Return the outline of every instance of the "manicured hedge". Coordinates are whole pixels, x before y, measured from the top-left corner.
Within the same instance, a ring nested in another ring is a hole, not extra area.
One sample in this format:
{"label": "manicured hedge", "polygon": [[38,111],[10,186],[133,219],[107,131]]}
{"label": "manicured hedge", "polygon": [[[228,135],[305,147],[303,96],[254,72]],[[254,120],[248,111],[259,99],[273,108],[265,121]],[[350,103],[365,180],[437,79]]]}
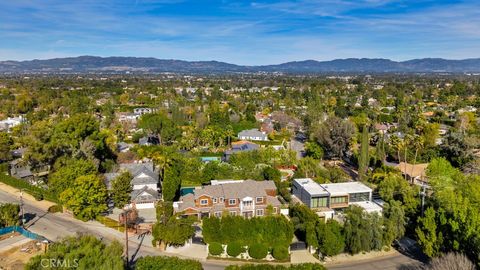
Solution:
{"label": "manicured hedge", "polygon": [[236,241],[227,245],[227,253],[229,256],[236,257],[242,253],[243,251],[244,253],[244,248],[241,244],[240,242]]}
{"label": "manicured hedge", "polygon": [[273,249],[272,253],[273,257],[277,260],[284,260],[288,259],[289,253],[288,255],[288,250],[286,247],[282,246],[274,246]]}
{"label": "manicured hedge", "polygon": [[248,252],[250,256],[251,257],[255,259],[262,259],[266,257],[268,253],[268,247],[261,243],[255,243],[250,246]]}
{"label": "manicured hedge", "polygon": [[215,217],[204,218],[202,230],[203,236],[206,243],[216,242],[225,244],[233,242],[241,239],[245,246],[249,246],[255,243],[261,242],[270,247],[278,245],[287,246],[290,244],[293,237],[293,226],[291,222],[281,214],[277,216],[255,217],[250,219],[246,219],[240,216],[225,216],[220,219]]}
{"label": "manicured hedge", "polygon": [[176,257],[156,256],[145,256],[147,257],[142,257],[138,259],[135,265],[135,270],[169,270],[173,269],[178,270],[204,270],[200,262],[194,260],[184,259],[180,259]]}
{"label": "manicured hedge", "polygon": [[209,243],[209,253],[212,255],[219,255],[223,253],[223,249],[222,244],[221,244],[217,242],[211,242],[213,243]]}
{"label": "manicured hedge", "polygon": [[37,200],[41,200],[45,199],[54,202],[59,203],[58,199],[56,195],[51,193],[47,190],[41,188],[30,184],[27,181],[15,178],[5,174],[6,173],[0,173],[0,182],[2,182],[8,185],[16,188],[21,189],[35,197]]}

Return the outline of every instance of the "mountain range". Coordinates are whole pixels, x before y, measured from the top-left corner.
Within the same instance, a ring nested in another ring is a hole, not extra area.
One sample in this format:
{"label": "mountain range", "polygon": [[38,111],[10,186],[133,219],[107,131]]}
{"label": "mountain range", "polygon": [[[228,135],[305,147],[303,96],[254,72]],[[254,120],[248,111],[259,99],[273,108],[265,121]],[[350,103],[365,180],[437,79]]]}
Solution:
{"label": "mountain range", "polygon": [[307,60],[290,62],[274,65],[245,66],[215,61],[190,61],[137,57],[110,57],[81,56],[77,57],[59,58],[44,60],[12,61],[0,61],[0,73],[110,73],[125,72],[158,73],[166,72],[179,73],[247,73],[266,72],[271,73],[275,72],[298,74],[336,73],[453,73],[480,72],[480,58],[459,60],[450,60],[438,58],[425,58],[398,62],[387,59],[353,58],[324,61]]}

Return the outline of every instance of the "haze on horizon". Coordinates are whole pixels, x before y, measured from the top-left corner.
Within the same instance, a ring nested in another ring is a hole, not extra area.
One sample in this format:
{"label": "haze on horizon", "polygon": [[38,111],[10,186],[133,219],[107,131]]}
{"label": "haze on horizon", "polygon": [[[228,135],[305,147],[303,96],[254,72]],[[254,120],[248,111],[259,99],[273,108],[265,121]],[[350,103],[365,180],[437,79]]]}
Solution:
{"label": "haze on horizon", "polygon": [[85,55],[153,57],[163,59],[202,60],[215,60],[244,65],[262,65],[309,59],[320,60],[355,57],[384,58],[400,61],[416,58],[435,57],[459,59],[480,57],[480,3],[476,1],[344,0],[287,0],[273,1],[267,0],[249,1],[141,0],[103,1],[18,0],[0,2],[0,60],[26,60]]}

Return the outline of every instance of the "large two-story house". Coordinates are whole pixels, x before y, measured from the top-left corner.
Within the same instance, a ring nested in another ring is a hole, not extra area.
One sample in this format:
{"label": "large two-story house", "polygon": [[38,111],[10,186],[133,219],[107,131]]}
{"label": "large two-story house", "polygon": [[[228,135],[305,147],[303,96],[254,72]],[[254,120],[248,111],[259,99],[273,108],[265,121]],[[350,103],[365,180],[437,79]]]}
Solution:
{"label": "large two-story house", "polygon": [[179,201],[174,203],[174,212],[181,213],[186,216],[195,215],[199,218],[213,216],[220,217],[225,214],[234,215],[240,215],[247,218],[258,216],[263,216],[267,214],[267,208],[270,204],[272,210],[272,214],[279,214],[281,205],[280,201],[276,198],[276,187],[273,181],[237,180],[239,181],[212,181],[212,185],[206,186],[196,189],[192,193],[182,196]]}
{"label": "large two-story house", "polygon": [[381,212],[382,210],[381,206],[372,201],[372,189],[360,182],[331,183],[323,184],[318,183],[309,178],[302,178],[300,179],[294,179],[292,185],[292,192],[295,197],[310,208],[316,211],[319,215],[328,219],[332,217],[336,210],[340,210],[346,208],[351,205],[356,205],[362,207],[368,212]]}
{"label": "large two-story house", "polygon": [[129,171],[132,176],[131,184],[133,189],[130,195],[131,201],[129,208],[144,209],[150,209],[155,208],[155,204],[160,198],[160,194],[159,173],[157,169],[155,169],[152,162],[148,162],[144,163],[126,163],[120,164],[120,168],[118,172],[105,174],[105,184],[110,191],[112,180],[119,176],[124,170]]}

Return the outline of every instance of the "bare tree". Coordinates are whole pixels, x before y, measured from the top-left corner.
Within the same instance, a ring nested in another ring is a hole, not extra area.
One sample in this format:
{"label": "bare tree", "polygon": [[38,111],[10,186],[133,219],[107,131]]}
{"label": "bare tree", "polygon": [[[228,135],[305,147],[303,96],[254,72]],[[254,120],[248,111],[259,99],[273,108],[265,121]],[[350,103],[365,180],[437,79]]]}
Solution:
{"label": "bare tree", "polygon": [[433,258],[429,264],[423,269],[428,270],[475,270],[475,266],[464,254],[451,252],[443,255],[439,257]]}

